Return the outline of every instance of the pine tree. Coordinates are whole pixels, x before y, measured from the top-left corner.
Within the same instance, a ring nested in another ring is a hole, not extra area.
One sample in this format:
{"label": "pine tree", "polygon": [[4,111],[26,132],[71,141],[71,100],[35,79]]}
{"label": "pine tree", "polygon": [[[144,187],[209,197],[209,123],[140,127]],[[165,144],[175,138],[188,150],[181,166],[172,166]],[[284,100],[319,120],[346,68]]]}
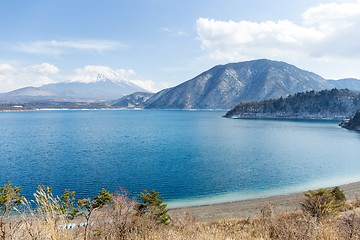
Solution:
{"label": "pine tree", "polygon": [[0,187],[0,223],[1,235],[0,235],[2,239],[6,239],[6,219],[10,211],[14,209],[23,202],[25,198],[24,197],[20,197],[20,192],[22,191],[21,187],[17,187],[12,184],[10,180],[7,184],[4,184],[4,187]]}
{"label": "pine tree", "polygon": [[157,193],[154,189],[150,194],[146,189],[143,194],[142,192],[138,197],[140,197],[142,201],[143,202],[138,205],[138,213],[142,214],[147,213],[148,213],[155,218],[158,222],[166,225],[169,223],[170,217],[167,213],[168,212],[167,205],[168,204],[163,204],[164,199],[162,198],[160,199],[161,196],[158,191]]}

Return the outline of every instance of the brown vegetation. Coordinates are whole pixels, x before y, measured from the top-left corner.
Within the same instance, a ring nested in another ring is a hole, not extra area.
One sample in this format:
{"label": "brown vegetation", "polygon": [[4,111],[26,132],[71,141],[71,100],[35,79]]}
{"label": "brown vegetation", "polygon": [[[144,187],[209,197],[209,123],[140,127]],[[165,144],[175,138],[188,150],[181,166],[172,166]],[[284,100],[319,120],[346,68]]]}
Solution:
{"label": "brown vegetation", "polygon": [[[360,205],[360,200],[345,201],[335,210],[341,214],[325,214],[320,217],[312,212],[313,208],[291,212],[275,213],[273,205],[264,206],[255,217],[246,219],[216,220],[204,222],[199,222],[188,214],[170,220],[169,224],[163,224],[149,212],[140,215],[136,210],[138,202],[125,191],[120,189],[112,198],[112,202],[95,211],[89,220],[86,239],[213,239],[360,239],[360,216],[356,210]],[[24,201],[23,209],[18,209],[17,214],[10,216],[7,220],[6,228],[7,234],[5,239],[85,239],[85,228],[79,224],[84,222],[84,218],[77,218],[70,220],[60,213],[59,198],[53,197],[40,189],[37,193],[38,199],[33,202]],[[307,205],[319,207],[311,204],[319,202],[319,196],[326,196],[325,206],[329,206],[329,195],[319,191],[307,192]],[[76,224],[74,228],[69,228],[70,224]]]}

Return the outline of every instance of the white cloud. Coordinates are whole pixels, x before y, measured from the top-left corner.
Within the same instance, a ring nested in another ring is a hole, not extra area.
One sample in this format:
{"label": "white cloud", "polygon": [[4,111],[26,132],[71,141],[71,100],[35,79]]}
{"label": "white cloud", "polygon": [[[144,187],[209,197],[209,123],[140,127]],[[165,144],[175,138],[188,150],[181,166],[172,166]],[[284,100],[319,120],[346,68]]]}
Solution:
{"label": "white cloud", "polygon": [[201,42],[201,48],[208,53],[212,59],[223,60],[241,60],[257,58],[292,59],[307,57],[320,60],[334,61],[332,59],[354,59],[360,57],[360,52],[356,50],[360,48],[360,11],[360,1],[345,2],[324,4],[307,9],[302,15],[303,20],[301,24],[296,24],[288,20],[257,22],[242,21],[238,22],[230,21],[218,21],[213,19],[203,18],[199,18],[196,23],[197,28],[198,38]]}
{"label": "white cloud", "polygon": [[165,27],[164,27],[161,29],[165,32],[171,32],[171,30],[169,28]]}
{"label": "white cloud", "polygon": [[0,74],[3,73],[5,73],[13,71],[14,69],[11,65],[7,64],[0,64]]}
{"label": "white cloud", "polygon": [[131,69],[122,69],[114,70],[107,66],[102,66],[90,65],[74,69],[73,74],[67,76],[59,75],[59,68],[49,63],[44,63],[40,64],[23,67],[15,67],[8,64],[0,64],[0,93],[10,91],[21,88],[30,86],[34,87],[38,87],[46,84],[58,82],[61,78],[62,81],[90,82],[94,82],[105,79],[110,79],[114,81],[128,81],[137,85],[151,92],[156,92],[159,90],[154,87],[155,83],[150,80],[144,80],[137,77],[135,71]]}
{"label": "white cloud", "polygon": [[181,31],[177,31],[176,34],[176,35],[180,36],[184,36],[189,35],[185,32]]}
{"label": "white cloud", "polygon": [[138,79],[134,70],[130,69],[120,69],[114,70],[109,67],[105,66],[86,66],[82,68],[78,68],[74,70],[74,75],[70,77],[70,81],[83,82],[95,82],[105,78],[110,79],[114,81],[128,81],[137,85],[149,91],[153,92],[157,92],[158,90],[154,88],[154,82],[150,80],[144,80]]}
{"label": "white cloud", "polygon": [[171,35],[172,36],[187,36],[188,34],[186,32],[172,28],[162,27],[161,29],[162,31],[167,33]]}
{"label": "white cloud", "polygon": [[0,92],[5,92],[17,89],[19,88],[31,86],[36,87],[46,84],[55,82],[53,79],[59,71],[57,67],[51,64],[47,63],[41,63],[43,64],[17,68],[7,64],[0,64]]}
{"label": "white cloud", "polygon": [[126,81],[126,79],[124,78],[118,73],[109,67],[105,66],[100,66],[90,65],[82,68],[78,68],[74,70],[75,75],[70,78],[70,81],[81,82],[94,82],[105,79],[105,78],[110,79],[114,81]]}
{"label": "white cloud", "polygon": [[131,69],[119,69],[115,71],[120,75],[134,84],[135,84],[151,92],[156,92],[160,91],[156,88],[155,87],[155,83],[151,80],[144,80],[138,79],[138,78],[135,71]]}
{"label": "white cloud", "polygon": [[159,91],[160,90],[154,87],[155,83],[151,80],[128,80],[131,82],[151,92],[155,93]]}
{"label": "white cloud", "polygon": [[119,69],[115,71],[117,72],[117,73],[126,79],[130,79],[134,77],[135,75],[136,77],[136,74],[134,70],[130,69],[126,70],[127,69]]}
{"label": "white cloud", "polygon": [[39,41],[27,43],[19,43],[11,46],[16,50],[23,52],[31,53],[36,54],[48,54],[55,55],[63,53],[70,49],[83,50],[88,50],[92,51],[101,52],[108,50],[113,50],[127,47],[122,43],[113,41],[103,40],[90,40],[68,41],[62,41],[52,40],[50,41]]}
{"label": "white cloud", "polygon": [[47,63],[43,63],[39,65],[34,65],[27,68],[28,69],[31,71],[41,74],[55,74],[59,72],[59,69],[55,66],[51,64]]}
{"label": "white cloud", "polygon": [[321,4],[315,7],[311,7],[302,14],[303,21],[305,24],[318,26],[320,28],[328,32],[329,30],[343,27],[347,27],[351,25],[359,20],[360,12],[360,5],[359,1],[348,3],[337,3]]}

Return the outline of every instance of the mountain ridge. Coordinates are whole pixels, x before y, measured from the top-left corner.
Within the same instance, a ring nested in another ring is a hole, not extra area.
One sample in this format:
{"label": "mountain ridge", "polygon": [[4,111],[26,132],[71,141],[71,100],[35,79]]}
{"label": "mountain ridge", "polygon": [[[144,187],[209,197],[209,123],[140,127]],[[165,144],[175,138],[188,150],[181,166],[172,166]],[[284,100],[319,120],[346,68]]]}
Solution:
{"label": "mountain ridge", "polygon": [[[120,105],[123,107],[130,103],[129,108],[138,107],[149,109],[230,109],[241,102],[283,97],[299,92],[337,88],[348,88],[352,90],[360,90],[360,80],[354,79],[327,80],[316,74],[299,68],[285,62],[262,59],[255,60],[215,66],[189,80],[174,87],[162,90],[149,97],[139,98],[134,95],[129,97]],[[125,79],[117,72],[108,67],[90,66],[84,69],[85,74],[81,72],[69,82],[65,82],[49,84],[36,88],[30,87],[15,90],[11,92],[0,94],[0,103],[17,103],[42,101],[73,102],[101,102],[114,101],[137,92],[148,92]]]}
{"label": "mountain ridge", "polygon": [[[249,61],[236,63],[230,63],[223,65],[218,65],[208,70],[189,80],[174,87],[160,91],[150,98],[146,104],[146,109],[230,109],[240,102],[245,101],[262,100],[270,98],[286,97],[287,95],[310,90],[330,89],[334,87],[334,83],[329,81],[314,73],[300,69],[293,65],[283,62],[263,59]],[[360,89],[360,80],[358,83]]]}
{"label": "mountain ridge", "polygon": [[155,93],[143,92],[136,92],[129,95],[127,95],[119,99],[114,100],[110,102],[110,106],[115,107],[125,108],[129,109],[140,108],[144,108],[146,101]]}
{"label": "mountain ridge", "polygon": [[103,67],[96,70],[100,71],[95,74],[93,73],[87,76],[78,77],[71,81],[47,84],[39,87],[27,87],[4,93],[0,93],[0,101],[4,103],[12,102],[17,103],[33,101],[88,101],[92,102],[97,101],[109,101],[136,92],[146,92],[148,91],[127,80],[115,71],[107,67]]}

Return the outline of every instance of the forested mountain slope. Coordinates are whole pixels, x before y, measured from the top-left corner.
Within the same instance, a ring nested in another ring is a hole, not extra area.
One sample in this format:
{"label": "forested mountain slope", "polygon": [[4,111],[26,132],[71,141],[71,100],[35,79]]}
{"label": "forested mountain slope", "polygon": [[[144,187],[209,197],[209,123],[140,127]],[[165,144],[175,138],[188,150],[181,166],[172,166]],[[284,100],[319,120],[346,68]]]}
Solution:
{"label": "forested mountain slope", "polygon": [[271,99],[262,101],[244,102],[239,104],[231,110],[226,113],[225,117],[230,118],[309,118],[332,119],[339,119],[350,118],[360,107],[360,93],[348,90],[349,89],[331,89],[333,90],[311,91],[293,94],[285,98]]}

